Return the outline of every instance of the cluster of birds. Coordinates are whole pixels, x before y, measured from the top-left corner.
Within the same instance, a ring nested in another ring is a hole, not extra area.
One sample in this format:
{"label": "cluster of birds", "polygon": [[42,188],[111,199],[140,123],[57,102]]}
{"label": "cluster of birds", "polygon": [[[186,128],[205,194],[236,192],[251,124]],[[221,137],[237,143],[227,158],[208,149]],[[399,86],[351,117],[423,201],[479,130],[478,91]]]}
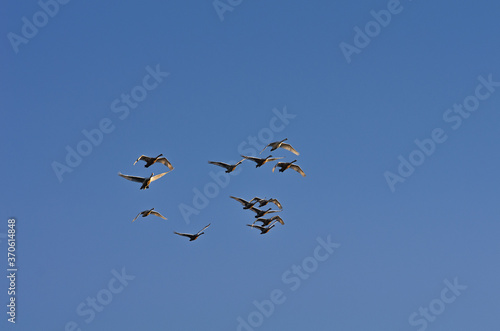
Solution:
{"label": "cluster of birds", "polygon": [[[283,209],[281,204],[278,200],[273,198],[267,199],[263,199],[256,197],[249,201],[247,201],[241,198],[231,196],[229,197],[239,202],[243,205],[243,209],[247,209],[252,211],[256,213],[255,218],[257,219],[251,224],[246,225],[250,227],[259,229],[261,232],[261,234],[266,234],[270,229],[274,227],[276,222],[278,222],[284,226],[284,220],[279,216],[274,216],[270,218],[262,218],[267,214],[279,212]],[[270,208],[267,210],[262,210],[255,207],[255,206],[259,202],[259,207],[263,207],[269,203],[273,203],[281,210],[273,210]],[[261,222],[263,225],[255,225],[256,222]]]}
{"label": "cluster of birds", "polygon": [[[251,224],[247,224],[247,226],[258,229],[265,235],[278,222],[284,226],[284,222],[280,216],[274,216],[270,218],[262,218],[267,214],[279,212],[283,209],[281,203],[276,199],[263,199],[256,197],[249,201],[239,198],[231,196],[231,198],[239,202],[243,205],[243,209],[250,209],[256,213],[255,218],[257,219]],[[161,154],[155,157],[150,157],[142,155],[134,162],[134,166],[139,161],[146,161],[145,167],[148,168],[154,164],[159,163],[168,167],[169,171],[155,175],[153,173],[148,177],[144,177],[125,175],[119,172],[118,175],[128,180],[141,183],[140,190],[148,189],[150,184],[154,181],[162,177],[174,169],[171,163]],[[220,162],[209,161],[210,164],[220,166],[226,169],[226,173],[232,172],[240,164],[245,160],[250,160],[256,162],[256,168],[261,166],[268,162],[282,159],[283,157],[273,157],[270,155],[265,158],[260,158],[240,155],[244,158],[233,165]],[[289,162],[278,162],[272,169],[273,173],[277,167],[280,167],[279,171],[282,172],[290,168],[296,171],[305,177],[306,175],[298,165],[294,164],[297,160]],[[262,153],[266,148],[271,147],[271,151],[282,148],[298,155],[300,154],[289,144],[283,142],[287,140],[287,138],[280,141],[274,142],[267,145],[260,153]],[[134,222],[139,216],[146,217],[150,215],[154,215],[166,220],[167,218],[162,215],[152,207],[151,209],[142,211],[131,221]],[[181,233],[173,231],[180,236],[188,237],[190,241],[196,240],[211,225],[210,223],[195,234]],[[267,210],[262,210],[255,207],[258,202],[259,207],[263,207],[269,203],[274,203],[280,210],[273,210],[270,208]],[[257,222],[261,222],[261,225],[256,225]]]}
{"label": "cluster of birds", "polygon": [[[274,157],[273,159],[272,154],[265,158],[260,158],[248,156],[240,155],[244,158],[235,164],[229,164],[222,162],[209,161],[210,164],[216,165],[225,168],[227,173],[234,171],[236,167],[246,160],[250,160],[256,162],[256,168],[260,167],[268,162],[279,160],[285,157]],[[278,166],[280,168],[278,172],[283,172],[288,169],[292,169],[296,171],[304,177],[306,176],[303,170],[298,165],[294,164],[297,160],[294,160],[290,162],[278,162],[272,169],[273,173]],[[283,142],[289,139],[286,138],[280,141],[274,142],[267,145],[260,153],[262,153],[266,148],[271,147],[271,152],[279,148],[282,148],[291,152],[298,156],[300,154],[289,144]]]}
{"label": "cluster of birds", "polygon": [[[164,164],[166,166],[170,169],[168,172],[161,173],[157,175],[152,174],[148,177],[142,177],[126,175],[119,173],[119,177],[120,176],[131,181],[142,183],[140,189],[148,189],[150,184],[154,181],[160,178],[174,169],[173,165],[161,154],[157,155],[159,156],[153,157],[149,157],[142,154],[134,163],[134,165],[141,160],[146,162],[145,167],[147,168],[156,163]],[[146,217],[150,215],[154,215],[166,220],[168,219],[162,215],[157,211],[152,208],[141,212],[131,221],[134,222],[139,216]],[[196,234],[192,234],[173,232],[178,235],[188,237],[192,241],[196,240],[200,235],[204,234],[204,230],[210,226],[210,223],[206,226]]]}

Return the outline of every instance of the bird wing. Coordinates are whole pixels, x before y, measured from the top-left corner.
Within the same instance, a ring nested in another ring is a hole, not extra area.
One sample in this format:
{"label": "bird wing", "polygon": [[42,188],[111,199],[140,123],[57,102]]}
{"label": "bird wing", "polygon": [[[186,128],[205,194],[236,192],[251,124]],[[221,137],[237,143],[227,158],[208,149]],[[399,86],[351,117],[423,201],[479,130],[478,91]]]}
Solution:
{"label": "bird wing", "polygon": [[234,165],[235,167],[242,163],[242,162],[246,160],[246,158],[243,158],[243,159],[239,161]]}
{"label": "bird wing", "polygon": [[277,199],[270,199],[269,202],[271,202],[275,204],[279,209],[282,209],[282,205],[280,203]]}
{"label": "bird wing", "polygon": [[200,234],[202,232],[212,224],[210,222],[209,224],[199,231],[197,234]]}
{"label": "bird wing", "polygon": [[138,214],[137,215],[132,221],[133,223],[139,216],[140,214],[141,216],[142,212],[141,212]]}
{"label": "bird wing", "polygon": [[210,161],[208,163],[229,169],[230,167],[230,165],[222,162],[218,162]]}
{"label": "bird wing", "polygon": [[276,171],[275,170],[278,166],[282,166],[280,165],[284,163],[283,162],[279,162],[273,167],[272,172]]}
{"label": "bird wing", "polygon": [[299,155],[299,151],[298,153],[291,145],[286,143],[282,143],[280,147],[293,153],[297,155]]}
{"label": "bird wing", "polygon": [[270,210],[265,213],[273,213],[280,212],[280,210]]}
{"label": "bird wing", "polygon": [[285,157],[276,157],[272,158],[268,158],[267,161],[268,162],[274,161],[279,159],[283,159]]}
{"label": "bird wing", "polygon": [[235,196],[231,196],[229,197],[241,203],[241,204],[245,206],[250,202],[248,202],[245,200],[241,198],[233,197]]}
{"label": "bird wing", "polygon": [[276,143],[274,142],[269,144],[265,147],[264,148],[259,154],[261,154],[267,147],[274,146],[272,145]]}
{"label": "bird wing", "polygon": [[151,210],[151,214],[155,215],[162,218],[166,220],[168,218],[166,218],[158,212],[153,210],[152,212]]}
{"label": "bird wing", "polygon": [[257,202],[262,200],[262,199],[258,197],[255,197],[249,201],[250,203],[254,201],[258,201]]}
{"label": "bird wing", "polygon": [[274,216],[270,219],[277,221],[283,225],[284,225],[284,222],[280,216],[276,215],[277,216]]}
{"label": "bird wing", "polygon": [[163,164],[169,168],[171,170],[175,169],[174,168],[170,162],[164,157],[160,157],[162,158],[157,159],[157,162]]}
{"label": "bird wing", "polygon": [[143,182],[145,178],[136,176],[132,176],[126,175],[119,173],[117,174],[122,177],[131,181],[138,182],[142,183]]}
{"label": "bird wing", "polygon": [[250,227],[257,228],[260,230],[264,229],[263,228],[262,226],[251,224],[245,224]]}
{"label": "bird wing", "polygon": [[151,161],[153,159],[144,155],[142,155],[134,162],[133,166],[134,165],[140,160],[143,160],[147,162]]}
{"label": "bird wing", "polygon": [[168,172],[166,172],[156,175],[151,178],[151,182],[152,182],[160,178],[166,174],[170,172],[169,170]]}
{"label": "bird wing", "polygon": [[248,156],[241,155],[241,157],[243,157],[245,159],[252,160],[250,161],[258,162],[258,161],[263,159],[259,158]]}
{"label": "bird wing", "polygon": [[307,175],[303,172],[303,170],[297,165],[293,164],[289,167],[291,168],[299,173],[304,177]]}
{"label": "bird wing", "polygon": [[193,236],[192,234],[180,233],[174,231],[174,233],[178,235],[187,237],[191,238]]}

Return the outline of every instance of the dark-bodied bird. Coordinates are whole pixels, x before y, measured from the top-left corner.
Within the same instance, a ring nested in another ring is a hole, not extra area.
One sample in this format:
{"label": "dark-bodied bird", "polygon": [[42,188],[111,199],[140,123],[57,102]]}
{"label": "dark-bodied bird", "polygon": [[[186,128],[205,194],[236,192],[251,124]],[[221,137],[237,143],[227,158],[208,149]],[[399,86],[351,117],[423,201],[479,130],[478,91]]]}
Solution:
{"label": "dark-bodied bird", "polygon": [[263,199],[256,197],[249,201],[251,202],[255,201],[254,200],[259,203],[259,207],[262,207],[268,204],[269,203],[274,203],[278,208],[283,209],[281,204],[278,200],[273,198],[267,199]]}
{"label": "dark-bodied bird", "polygon": [[174,233],[178,235],[183,236],[190,238],[189,242],[190,241],[194,241],[195,240],[205,232],[202,232],[212,224],[209,224],[206,226],[201,230],[198,233],[194,234],[179,233],[174,231]]}
{"label": "dark-bodied bird", "polygon": [[235,168],[245,160],[245,159],[240,160],[240,161],[233,165],[227,164],[222,162],[208,161],[208,163],[222,167],[226,169],[225,173],[229,173],[233,171],[234,171]]}
{"label": "dark-bodied bird", "polygon": [[275,222],[271,224],[271,225],[267,227],[251,224],[247,224],[247,226],[254,228],[256,228],[260,230],[262,232],[259,234],[266,234],[271,229],[275,226],[276,220]]}
{"label": "dark-bodied bird", "polygon": [[254,206],[257,202],[258,201],[253,202],[249,202],[241,198],[236,197],[232,196],[229,197],[239,202],[244,206],[243,209],[248,209]]}
{"label": "dark-bodied bird", "polygon": [[269,162],[284,158],[285,157],[278,157],[272,158],[272,155],[267,156],[269,157],[264,158],[260,158],[247,156],[241,155],[243,158],[256,162],[256,168],[259,167],[260,167],[266,163]]}
{"label": "dark-bodied bird", "polygon": [[272,147],[271,150],[272,151],[276,150],[278,148],[282,148],[291,152],[297,155],[299,155],[299,152],[294,149],[290,144],[284,143],[284,141],[289,140],[286,138],[280,141],[274,142],[273,142],[267,145],[260,153],[261,153],[268,147]]}
{"label": "dark-bodied bird", "polygon": [[291,162],[279,162],[273,167],[272,171],[274,172],[274,170],[278,167],[280,167],[279,172],[283,172],[288,169],[290,168],[296,171],[304,177],[306,176],[306,175],[301,168],[298,165],[292,164],[298,160],[295,160]]}
{"label": "dark-bodied bird", "polygon": [[167,219],[158,212],[154,210],[154,208],[152,208],[152,209],[143,211],[138,214],[132,221],[133,222],[140,216],[138,215],[142,215],[142,217],[146,217],[150,215],[151,214],[162,218],[166,220]]}
{"label": "dark-bodied bird", "polygon": [[255,207],[248,208],[256,213],[256,214],[255,218],[259,218],[269,213],[273,213],[280,212],[280,210],[271,210],[271,208],[270,208],[267,210],[266,211],[255,208]]}
{"label": "dark-bodied bird", "polygon": [[134,166],[139,160],[143,160],[147,163],[143,166],[147,168],[149,167],[155,163],[159,163],[163,164],[169,168],[171,170],[175,169],[174,168],[170,162],[164,157],[160,157],[164,154],[159,154],[158,156],[154,157],[150,157],[143,155],[142,155],[134,162]]}
{"label": "dark-bodied bird", "polygon": [[267,219],[265,218],[259,218],[256,220],[255,220],[253,224],[254,224],[257,222],[262,222],[262,226],[266,226],[270,224],[271,222],[276,221],[277,221],[283,225],[284,225],[284,222],[280,216],[277,215]]}
{"label": "dark-bodied bird", "polygon": [[152,175],[146,178],[142,177],[125,175],[120,173],[117,174],[122,177],[131,181],[142,183],[140,189],[148,189],[151,182],[155,181],[163,176],[169,172],[165,172],[157,175],[154,175],[154,173],[150,174]]}

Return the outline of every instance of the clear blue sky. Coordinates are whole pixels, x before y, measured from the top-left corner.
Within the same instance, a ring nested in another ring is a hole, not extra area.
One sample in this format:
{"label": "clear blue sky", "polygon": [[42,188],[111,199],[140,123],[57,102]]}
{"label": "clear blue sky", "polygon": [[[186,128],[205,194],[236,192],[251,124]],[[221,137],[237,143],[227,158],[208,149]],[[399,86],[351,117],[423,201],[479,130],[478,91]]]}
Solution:
{"label": "clear blue sky", "polygon": [[[0,279],[1,330],[287,330],[498,330],[499,248],[500,88],[499,3],[456,3],[452,1],[332,1],[312,2],[220,0],[218,12],[211,1],[139,2],[134,1],[72,2],[41,0],[48,15],[37,1],[10,1],[2,4],[1,83],[3,180],[0,204],[0,233],[7,233],[7,219],[17,218],[17,326],[6,321],[8,279]],[[239,161],[241,152],[252,153],[269,139],[287,139],[301,153],[298,157],[285,150],[262,154],[295,159],[308,176],[304,178],[292,170],[272,174],[273,163],[257,169],[248,160],[228,182],[209,161]],[[283,205],[284,227],[279,224],[265,235],[244,225],[254,221],[253,215],[228,197],[276,197]],[[162,165],[131,165],[140,154],[155,156],[162,152],[176,168],[143,192],[138,184],[121,179],[116,173],[143,176],[168,170]],[[194,243],[172,231],[195,233],[210,222],[212,226]],[[130,223],[137,213],[153,207],[169,219],[150,216]],[[6,274],[7,239],[0,236],[1,266]]]}

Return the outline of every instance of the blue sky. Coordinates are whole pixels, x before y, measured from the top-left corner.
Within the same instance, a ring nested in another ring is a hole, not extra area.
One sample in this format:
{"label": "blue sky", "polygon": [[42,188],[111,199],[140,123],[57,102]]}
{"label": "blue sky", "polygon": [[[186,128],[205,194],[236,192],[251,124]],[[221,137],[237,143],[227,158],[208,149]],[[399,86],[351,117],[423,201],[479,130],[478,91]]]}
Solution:
{"label": "blue sky", "polygon": [[[7,219],[15,217],[17,234],[16,326],[9,322],[4,311],[0,324],[4,330],[498,330],[499,256],[499,191],[500,49],[497,40],[499,3],[459,4],[451,1],[259,2],[233,0],[137,3],[132,1],[84,2],[43,0],[2,4],[2,125],[0,133],[5,176],[2,189],[0,234],[7,233]],[[229,177],[207,161],[238,161],[241,153],[253,153],[265,143],[286,138],[300,153],[299,157],[283,149],[267,153],[298,163],[308,176],[304,178],[294,171],[272,172],[273,163],[257,168],[247,160]],[[244,225],[254,221],[253,212],[242,209],[229,195],[250,199],[255,196],[277,198],[283,205],[284,227],[279,224],[265,235]],[[139,184],[120,179],[118,172],[142,177],[168,170],[158,163],[147,169],[133,161],[142,154],[156,156],[162,152],[176,168],[142,192]],[[138,212],[155,207],[168,221],[152,216],[131,222]],[[211,222],[204,235],[192,243],[172,231],[195,233]],[[0,280],[1,302],[8,304],[8,279]],[[7,238],[0,236],[0,249],[7,253]]]}

